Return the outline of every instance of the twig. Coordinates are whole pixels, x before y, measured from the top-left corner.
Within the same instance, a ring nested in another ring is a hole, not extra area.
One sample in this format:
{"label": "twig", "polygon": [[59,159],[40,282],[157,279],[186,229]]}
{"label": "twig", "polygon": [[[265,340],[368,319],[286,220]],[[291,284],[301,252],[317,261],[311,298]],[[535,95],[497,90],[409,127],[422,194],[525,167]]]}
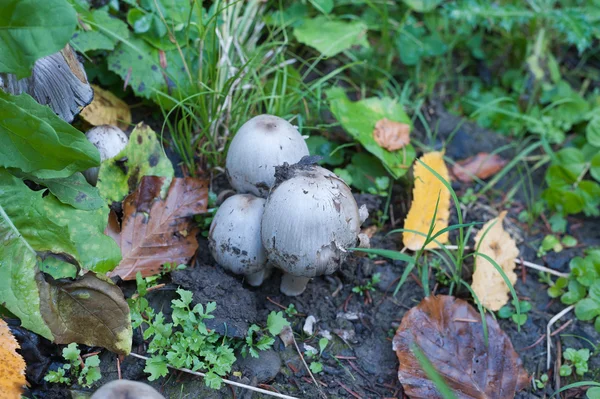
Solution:
{"label": "twig", "polygon": [[527,267],[537,270],[545,272],[561,277],[568,277],[569,275],[568,273],[564,273],[539,265],[526,261],[518,259],[516,259],[515,262]]}
{"label": "twig", "polygon": [[336,380],[337,383],[346,391],[351,395],[356,398],[358,399],[362,399],[362,397],[356,393],[351,390],[342,383],[341,382]]}
{"label": "twig", "polygon": [[319,391],[321,395],[325,397],[326,398],[320,388],[319,384],[312,373],[305,360],[303,355],[302,354],[296,341],[294,336],[292,334],[292,339],[294,343],[296,349],[302,361],[302,362],[310,376],[313,382]]}
{"label": "twig", "polygon": [[121,380],[122,378],[122,376],[120,362],[119,356],[116,357],[117,367],[118,379]]}
{"label": "twig", "polygon": [[571,305],[560,312],[550,319],[547,325],[546,331],[547,341],[547,370],[549,370],[551,366],[551,326],[557,321],[569,312],[574,309],[574,305]]}
{"label": "twig", "polygon": [[[264,394],[270,396],[286,399],[299,399],[299,398],[273,392],[263,389],[240,383],[222,378],[222,381],[226,384],[246,389]],[[195,371],[185,368],[179,368],[169,365],[166,366],[169,368],[202,377],[205,377],[205,374],[200,372]],[[130,353],[129,355],[140,359],[146,360],[150,359],[148,357],[134,353]]]}
{"label": "twig", "polygon": [[[147,288],[146,292],[150,292],[164,287],[165,285],[166,284],[162,283],[155,286],[150,286],[152,287]],[[139,296],[138,292],[137,294],[136,292],[132,297],[132,299],[137,299]]]}

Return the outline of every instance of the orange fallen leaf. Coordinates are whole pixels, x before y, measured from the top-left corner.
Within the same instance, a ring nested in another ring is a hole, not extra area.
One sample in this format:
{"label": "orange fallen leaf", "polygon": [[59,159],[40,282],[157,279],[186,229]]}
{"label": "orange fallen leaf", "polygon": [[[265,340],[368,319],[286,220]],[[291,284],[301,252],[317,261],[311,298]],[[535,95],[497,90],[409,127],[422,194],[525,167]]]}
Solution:
{"label": "orange fallen leaf", "polygon": [[506,160],[495,154],[490,154],[481,152],[474,156],[458,162],[453,167],[452,171],[458,180],[467,183],[472,181],[474,176],[480,179],[486,179],[494,175],[502,169],[507,164]]}
{"label": "orange fallen leaf", "polygon": [[389,120],[385,118],[378,121],[373,132],[373,136],[378,145],[389,151],[396,151],[406,146],[410,141],[410,131],[411,127],[407,124]]}
{"label": "orange fallen leaf", "polygon": [[513,398],[515,393],[528,385],[529,379],[520,359],[507,335],[501,330],[497,322],[490,314],[486,314],[489,341],[485,343],[481,315],[465,301],[449,296],[431,296],[424,299],[405,314],[393,340],[393,347],[399,359],[398,377],[408,397],[434,399],[443,398],[433,381],[429,379],[421,364],[414,354],[415,346],[426,357],[459,399],[496,399]]}
{"label": "orange fallen leaf", "polygon": [[[519,251],[514,240],[510,236],[503,228],[502,223],[506,213],[504,210],[498,217],[491,220],[484,224],[482,228],[475,237],[475,247],[478,253],[482,253],[493,259],[503,270],[511,284],[516,284],[517,276],[514,271],[515,267],[515,261],[519,254]],[[481,256],[477,256],[475,260],[475,269],[473,276],[472,288],[483,306],[493,311],[497,311],[509,301],[509,288],[498,271],[488,260]]]}
{"label": "orange fallen leaf", "polygon": [[95,85],[91,85],[94,90],[94,100],[82,110],[80,114],[87,122],[94,126],[105,125],[114,125],[125,131],[131,123],[131,112],[128,105],[123,101],[112,93]]}
{"label": "orange fallen leaf", "polygon": [[17,341],[14,337],[7,324],[4,320],[0,319],[0,399],[20,399],[23,391],[23,387],[26,385],[25,370],[26,365],[24,360],[20,354],[15,351],[20,348]]}
{"label": "orange fallen leaf", "polygon": [[106,232],[119,243],[123,257],[119,265],[111,272],[110,276],[119,276],[125,280],[134,280],[138,271],[145,277],[159,273],[165,263],[187,263],[194,254],[198,246],[196,235],[198,231],[197,224],[193,221],[192,216],[206,212],[208,197],[208,186],[205,180],[193,178],[174,178],[171,182],[165,198],[161,198],[161,189],[165,181],[165,177],[144,176],[136,190],[123,200],[123,218],[121,230],[117,235],[118,225],[113,217]]}
{"label": "orange fallen leaf", "polygon": [[[414,168],[414,179],[413,200],[409,211],[405,220],[404,229],[417,231],[423,234],[417,234],[406,230],[403,234],[403,244],[409,249],[415,251],[421,249],[425,242],[427,234],[433,219],[435,224],[432,235],[442,230],[448,226],[450,201],[450,192],[443,183],[420,162],[416,162]],[[444,180],[449,181],[449,173],[443,158],[443,152],[431,152],[421,156],[420,161],[436,171]],[[434,239],[441,244],[448,242],[448,231]],[[436,248],[440,246],[433,240],[425,248]],[[439,202],[436,214],[435,208],[439,195]]]}

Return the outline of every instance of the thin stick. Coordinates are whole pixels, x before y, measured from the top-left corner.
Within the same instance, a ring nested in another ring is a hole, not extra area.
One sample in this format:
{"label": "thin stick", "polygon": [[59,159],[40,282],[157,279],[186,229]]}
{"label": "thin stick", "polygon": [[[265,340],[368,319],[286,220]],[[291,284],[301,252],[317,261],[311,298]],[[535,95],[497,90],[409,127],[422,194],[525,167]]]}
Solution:
{"label": "thin stick", "polygon": [[320,389],[319,385],[311,371],[306,362],[298,346],[294,336],[292,334],[292,339],[294,343],[296,349],[303,363],[313,382],[319,391],[320,391]]}
{"label": "thin stick", "polygon": [[[299,399],[299,398],[278,393],[273,392],[263,389],[236,382],[232,381],[222,378],[222,381],[226,384],[250,390],[256,392],[262,393],[266,395],[286,399]],[[205,378],[205,374],[200,372],[195,371],[185,368],[179,368],[169,365],[166,367],[184,372]],[[148,357],[131,352],[129,355],[141,359],[146,360],[150,359]]]}
{"label": "thin stick", "polygon": [[547,325],[546,331],[547,343],[547,370],[549,370],[551,366],[551,326],[557,321],[569,312],[574,309],[574,305],[571,305],[560,312],[551,318]]}

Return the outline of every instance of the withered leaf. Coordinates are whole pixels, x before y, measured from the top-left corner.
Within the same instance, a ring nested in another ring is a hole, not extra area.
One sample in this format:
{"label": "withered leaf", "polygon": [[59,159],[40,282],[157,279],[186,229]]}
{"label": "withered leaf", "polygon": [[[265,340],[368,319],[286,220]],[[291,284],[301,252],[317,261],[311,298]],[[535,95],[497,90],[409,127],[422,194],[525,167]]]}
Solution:
{"label": "withered leaf", "polygon": [[452,171],[458,180],[467,183],[472,181],[474,176],[480,179],[486,179],[496,174],[507,164],[508,161],[495,154],[491,154],[482,152],[474,156],[458,162],[454,165]]}
{"label": "withered leaf", "polygon": [[117,241],[121,247],[122,259],[119,265],[111,272],[111,276],[119,276],[125,280],[135,279],[138,270],[145,277],[159,273],[165,263],[187,263],[194,254],[198,246],[196,236],[198,230],[191,216],[206,212],[208,200],[208,186],[205,180],[187,177],[172,179],[165,199],[161,199],[161,189],[166,178],[154,176],[144,176],[135,192],[124,198],[122,229]]}
{"label": "withered leaf", "polygon": [[16,350],[21,348],[9,328],[6,322],[0,318],[0,398],[21,398],[23,388],[26,384],[25,370],[26,364],[23,358]]}
{"label": "withered leaf", "polygon": [[[432,235],[448,227],[450,200],[450,192],[443,183],[420,162],[415,162],[414,171],[414,179],[413,200],[405,221],[404,229],[417,231],[423,234],[418,234],[408,231],[403,232],[403,244],[409,249],[415,251],[421,249],[426,240],[426,237],[433,219],[435,224]],[[423,155],[419,160],[434,170],[445,180],[449,182],[449,173],[443,158],[443,152],[431,152]],[[448,241],[448,231],[434,239],[441,244]],[[436,248],[440,246],[433,240],[425,248]],[[436,205],[439,195],[439,201],[436,213]]]}
{"label": "withered leaf", "polygon": [[94,126],[105,125],[114,125],[125,131],[131,123],[131,112],[128,105],[122,100],[110,92],[101,88],[96,85],[92,85],[94,92],[94,100],[82,110],[80,115],[89,123]]}
{"label": "withered leaf", "polygon": [[491,316],[486,314],[489,337],[488,346],[484,341],[483,329],[480,314],[465,301],[449,296],[429,296],[405,314],[393,340],[393,348],[396,352],[400,363],[398,376],[408,397],[433,399],[442,398],[434,383],[429,379],[411,349],[414,345],[422,351],[458,398],[471,399],[498,399],[513,398],[516,392],[524,388],[528,383],[529,379],[520,359],[514,349],[510,340]]}
{"label": "withered leaf", "polygon": [[[475,247],[479,253],[485,254],[496,262],[503,270],[511,284],[516,284],[517,276],[514,270],[516,265],[515,261],[519,254],[519,251],[514,240],[510,236],[502,227],[503,220],[506,215],[506,211],[503,211],[498,217],[491,220],[484,224],[482,228],[475,237]],[[497,311],[508,302],[509,296],[509,288],[500,274],[492,264],[488,260],[481,256],[477,256],[475,260],[475,270],[473,276],[472,287],[482,305],[493,311]]]}
{"label": "withered leaf", "polygon": [[406,146],[410,141],[410,130],[411,128],[409,124],[392,121],[385,118],[377,121],[373,132],[373,136],[378,145],[389,151],[396,151]]}
{"label": "withered leaf", "polygon": [[51,330],[56,343],[65,344],[75,342],[91,346],[100,346],[117,353],[126,355],[130,352],[132,341],[132,329],[130,321],[130,310],[121,290],[106,277],[89,272],[75,281],[56,280],[47,282],[41,272],[36,276],[40,297],[40,311],[45,322]]}

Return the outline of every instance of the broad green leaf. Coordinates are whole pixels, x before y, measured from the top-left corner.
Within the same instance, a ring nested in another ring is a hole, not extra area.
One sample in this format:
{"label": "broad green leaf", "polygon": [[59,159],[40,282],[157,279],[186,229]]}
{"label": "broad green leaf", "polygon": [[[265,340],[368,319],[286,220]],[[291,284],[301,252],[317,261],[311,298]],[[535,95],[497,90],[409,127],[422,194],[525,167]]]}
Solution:
{"label": "broad green leaf", "polygon": [[68,42],[76,28],[76,15],[72,6],[65,0],[0,0],[0,63],[0,72],[16,74],[19,79],[30,75],[34,62],[38,59],[60,51]]}
{"label": "broad green leaf", "polygon": [[[589,121],[586,130],[586,138],[588,143],[596,147],[600,147],[600,117],[596,115]],[[595,112],[598,112],[597,108]]]}
{"label": "broad green leaf", "polygon": [[[127,145],[123,151],[115,157],[102,163],[100,168],[97,186],[102,197],[110,203],[122,201],[124,197],[134,190],[143,176],[162,176],[167,178],[165,185],[167,186],[174,174],[173,168],[154,132],[150,127],[141,123],[137,125],[131,134]],[[124,157],[128,159],[124,162],[118,161]]]}
{"label": "broad green leaf", "polygon": [[14,96],[5,93],[0,90],[0,167],[17,168],[41,178],[60,178],[67,177],[78,171],[82,171],[100,164],[99,151],[86,139],[85,135],[55,115],[50,108],[39,104],[30,96],[26,94]]}
{"label": "broad green leaf", "polygon": [[[186,65],[192,77],[196,75],[194,67],[197,57],[189,47],[182,48],[183,58],[177,49],[166,51],[164,55],[165,70],[161,66],[161,61],[158,49],[139,38],[132,38],[127,42],[119,43],[113,52],[108,56],[107,61],[109,69],[117,74],[132,87],[134,93],[138,96],[157,101],[158,92],[163,92],[177,99],[184,97],[186,93],[190,93],[194,85],[186,72]],[[173,106],[170,102],[163,106]]]}
{"label": "broad green leaf", "polygon": [[418,21],[411,19],[411,22],[398,32],[396,39],[396,45],[400,59],[405,65],[416,65],[422,57],[431,57],[443,55],[447,50],[447,46],[436,32],[428,33],[423,26],[418,25]]}
{"label": "broad green leaf", "polygon": [[344,153],[343,149],[337,151],[333,154],[331,154],[337,147],[339,144],[330,141],[324,137],[315,135],[316,136],[310,136],[306,141],[309,151],[311,155],[317,155],[324,158],[318,164],[325,164],[335,166],[342,164],[344,160]]}
{"label": "broad green leaf", "polygon": [[600,314],[600,302],[594,300],[590,298],[585,298],[577,303],[575,306],[575,313],[578,319],[584,321],[588,321],[593,319]]}
{"label": "broad green leaf", "polygon": [[81,173],[76,173],[66,178],[46,179],[41,179],[34,176],[16,171],[10,171],[16,176],[22,179],[32,181],[48,188],[50,192],[56,196],[58,200],[75,208],[83,210],[92,210],[100,208],[106,205],[97,188],[89,184]]}
{"label": "broad green leaf", "polygon": [[407,5],[413,10],[419,12],[429,12],[433,10],[440,4],[441,4],[442,0],[402,0]]}
{"label": "broad green leaf", "polygon": [[279,312],[272,311],[268,316],[267,321],[267,328],[271,335],[275,336],[281,333],[281,332],[285,326],[290,326],[290,324],[281,311]]}
{"label": "broad green leaf", "polygon": [[590,287],[599,277],[597,272],[591,260],[587,258],[575,257],[570,262],[570,267],[572,276],[581,284],[586,287]]}
{"label": "broad green leaf", "polygon": [[74,34],[70,42],[74,49],[80,52],[85,52],[93,50],[113,50],[118,43],[123,40],[128,40],[129,36],[129,31],[126,24],[122,21],[114,17],[111,17],[105,10],[95,10],[78,13],[78,17],[87,29],[81,29]]}
{"label": "broad green leaf", "polygon": [[585,297],[586,293],[586,287],[574,280],[570,280],[568,286],[568,291],[561,296],[561,301],[565,304],[569,305],[574,304]]}
{"label": "broad green leaf", "polygon": [[113,239],[103,234],[108,218],[108,210],[106,206],[93,210],[81,210],[62,203],[53,195],[43,196],[44,191],[32,191],[18,178],[4,170],[0,169],[0,204],[7,215],[31,248],[36,251],[70,255],[78,262],[81,268],[102,273],[112,270],[119,262],[121,258],[120,249]]}
{"label": "broad green leaf", "polygon": [[334,6],[334,0],[310,0],[310,2],[313,6],[313,7],[319,11],[324,14],[328,14],[333,10]]}
{"label": "broad green leaf", "polygon": [[574,183],[584,170],[585,168],[585,158],[583,153],[579,149],[573,148],[563,148],[555,154],[556,158],[555,160],[556,164],[560,166],[567,174]]}
{"label": "broad green leaf", "polygon": [[377,122],[384,118],[394,121],[412,125],[410,120],[403,108],[398,102],[388,97],[380,98],[370,98],[354,102],[349,100],[342,89],[334,88],[326,92],[332,112],[347,132],[365,147],[364,148],[380,160],[394,178],[399,178],[405,174],[415,158],[415,151],[411,143],[399,151],[389,152],[378,145],[373,137],[373,131]]}
{"label": "broad green leaf", "polygon": [[349,21],[335,20],[322,15],[312,19],[304,19],[302,24],[294,28],[294,35],[299,42],[315,48],[325,57],[332,57],[354,46],[359,46],[370,47],[367,38],[367,26],[363,22],[357,21]]}
{"label": "broad green leaf", "polygon": [[591,176],[597,181],[600,182],[600,151],[592,158],[591,162],[590,171]]}
{"label": "broad green leaf", "polygon": [[378,179],[385,178],[389,179],[388,175],[385,169],[377,158],[367,153],[355,153],[352,157],[351,163],[345,167],[345,172],[349,175],[350,181],[348,184],[363,192],[377,194],[387,189],[386,188],[377,186]]}
{"label": "broad green leaf", "polygon": [[45,273],[51,275],[55,279],[69,278],[74,279],[77,277],[77,267],[74,265],[57,256],[49,255],[44,258],[39,265],[40,270]]}
{"label": "broad green leaf", "polygon": [[36,253],[13,223],[0,202],[0,240],[2,244],[0,248],[0,304],[20,319],[22,326],[52,341],[53,336],[50,330],[46,325],[40,313],[40,299],[36,281],[40,273],[37,268],[38,260]]}

